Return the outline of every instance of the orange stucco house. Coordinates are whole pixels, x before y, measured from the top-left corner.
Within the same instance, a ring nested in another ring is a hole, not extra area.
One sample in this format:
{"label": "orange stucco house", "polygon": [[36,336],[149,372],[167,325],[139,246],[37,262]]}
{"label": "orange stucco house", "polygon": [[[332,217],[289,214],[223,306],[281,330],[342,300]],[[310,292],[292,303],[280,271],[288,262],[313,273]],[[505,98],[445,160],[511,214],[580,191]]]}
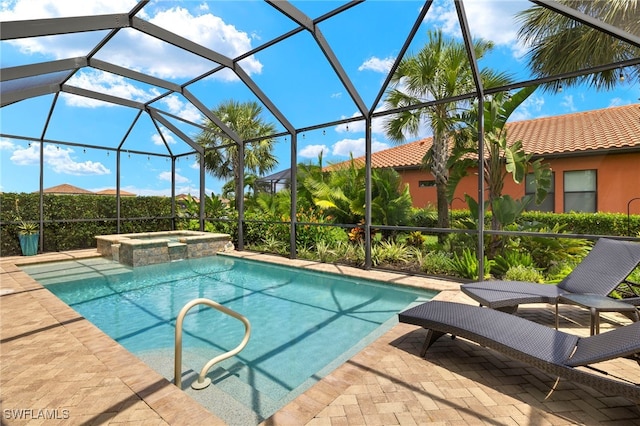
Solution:
{"label": "orange stucco house", "polygon": [[[640,214],[640,104],[635,104],[572,114],[508,123],[508,141],[522,140],[525,151],[549,163],[553,174],[553,186],[547,199],[535,210],[561,212],[577,211],[586,212],[611,212]],[[436,204],[436,192],[433,175],[420,168],[421,160],[432,144],[431,137],[372,154],[372,168],[394,168],[409,186],[414,206],[421,207]],[[473,169],[458,185],[451,207],[455,209],[463,209],[467,207],[463,200],[466,193],[477,199],[477,169]],[[519,199],[525,194],[526,184],[518,185],[507,175],[503,193]],[[364,165],[364,156],[354,160]]]}

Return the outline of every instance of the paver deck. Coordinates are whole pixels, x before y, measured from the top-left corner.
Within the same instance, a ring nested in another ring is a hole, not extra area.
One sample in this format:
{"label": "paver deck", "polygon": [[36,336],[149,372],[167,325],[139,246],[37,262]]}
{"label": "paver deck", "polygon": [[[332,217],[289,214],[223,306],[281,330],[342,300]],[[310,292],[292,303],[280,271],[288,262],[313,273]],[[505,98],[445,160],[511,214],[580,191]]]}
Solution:
{"label": "paver deck", "polygon": [[[425,360],[417,356],[426,332],[415,326],[400,323],[266,421],[263,425],[448,425],[489,424],[493,425],[640,424],[640,403],[562,380],[549,395],[556,379],[536,369],[462,339],[440,339],[429,351]],[[0,391],[2,425],[68,424],[215,425],[224,423],[140,361],[20,270],[18,264],[96,256],[95,249],[25,257],[0,258]],[[378,280],[421,286],[441,291],[436,299],[473,303],[458,291],[459,283],[303,261],[297,261],[237,251],[234,255],[347,274],[367,275]],[[562,306],[560,327],[566,331],[582,335],[589,334],[589,313],[575,306]],[[599,368],[617,377],[640,382],[640,366],[630,359],[618,359],[599,364]],[[522,307],[517,314],[552,327],[554,323],[553,309],[546,305]],[[618,314],[602,314],[602,333],[629,320]]]}

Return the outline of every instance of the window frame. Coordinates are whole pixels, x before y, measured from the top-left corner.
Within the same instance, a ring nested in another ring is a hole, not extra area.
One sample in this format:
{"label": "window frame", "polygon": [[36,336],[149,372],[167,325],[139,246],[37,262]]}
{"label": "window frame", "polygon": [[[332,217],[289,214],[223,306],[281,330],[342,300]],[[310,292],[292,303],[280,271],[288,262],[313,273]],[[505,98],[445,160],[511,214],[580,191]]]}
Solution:
{"label": "window frame", "polygon": [[[563,212],[566,213],[572,212],[589,213],[594,213],[598,212],[598,169],[580,169],[578,170],[567,170],[563,171]],[[593,172],[594,176],[593,182],[594,184],[594,190],[578,191],[567,191],[566,187],[567,185],[567,175],[571,173],[576,173],[579,172]],[[567,210],[567,196],[572,194],[592,194],[593,204],[593,211],[585,210]]]}

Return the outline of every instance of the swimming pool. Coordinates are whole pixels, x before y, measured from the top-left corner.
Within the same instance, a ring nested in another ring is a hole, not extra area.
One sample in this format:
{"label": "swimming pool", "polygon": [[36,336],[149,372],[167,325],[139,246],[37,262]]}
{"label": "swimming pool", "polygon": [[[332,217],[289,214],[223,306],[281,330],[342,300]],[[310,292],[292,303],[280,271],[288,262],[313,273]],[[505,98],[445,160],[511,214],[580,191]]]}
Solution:
{"label": "swimming pool", "polygon": [[430,299],[436,293],[395,287],[360,279],[350,279],[335,275],[289,268],[223,256],[133,268],[100,258],[28,266],[23,269],[86,318],[169,380],[173,380],[174,328],[177,314],[184,305],[195,298],[210,298],[247,317],[252,325],[251,338],[246,348],[236,356],[217,365],[209,372],[213,385],[203,391],[192,391],[188,387],[208,360],[235,347],[242,339],[244,327],[239,321],[204,306],[193,308],[184,320],[183,389],[229,424],[255,424],[265,419],[397,322],[397,313],[412,304]]}

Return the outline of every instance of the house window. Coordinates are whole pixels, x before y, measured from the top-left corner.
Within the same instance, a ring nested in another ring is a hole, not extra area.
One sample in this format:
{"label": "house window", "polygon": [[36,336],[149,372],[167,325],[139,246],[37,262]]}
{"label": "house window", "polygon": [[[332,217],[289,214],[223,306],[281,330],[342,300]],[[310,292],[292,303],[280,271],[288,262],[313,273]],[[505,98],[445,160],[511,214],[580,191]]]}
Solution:
{"label": "house window", "polygon": [[422,180],[424,181],[419,181],[418,186],[421,187],[435,187],[436,185],[436,184],[435,180]]}
{"label": "house window", "polygon": [[597,207],[596,201],[597,199],[596,170],[581,170],[579,171],[570,171],[564,172],[564,212],[597,212]]}
{"label": "house window", "polygon": [[[546,197],[540,204],[536,204],[534,199],[527,205],[526,210],[532,211],[551,212],[555,212],[555,173],[552,171],[551,178],[551,184]],[[530,173],[525,176],[525,195],[530,195],[535,197],[536,185],[534,173]]]}

